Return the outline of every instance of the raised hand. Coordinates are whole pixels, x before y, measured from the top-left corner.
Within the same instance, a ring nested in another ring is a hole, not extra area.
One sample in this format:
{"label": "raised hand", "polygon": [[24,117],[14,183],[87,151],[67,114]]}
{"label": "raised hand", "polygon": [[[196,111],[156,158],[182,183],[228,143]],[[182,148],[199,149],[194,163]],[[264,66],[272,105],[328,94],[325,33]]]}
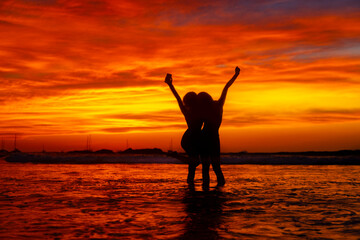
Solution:
{"label": "raised hand", "polygon": [[240,72],[240,68],[237,66],[235,69],[235,73],[237,76]]}
{"label": "raised hand", "polygon": [[167,74],[165,79],[165,83],[167,83],[169,85],[173,84],[172,83],[172,75],[168,73]]}

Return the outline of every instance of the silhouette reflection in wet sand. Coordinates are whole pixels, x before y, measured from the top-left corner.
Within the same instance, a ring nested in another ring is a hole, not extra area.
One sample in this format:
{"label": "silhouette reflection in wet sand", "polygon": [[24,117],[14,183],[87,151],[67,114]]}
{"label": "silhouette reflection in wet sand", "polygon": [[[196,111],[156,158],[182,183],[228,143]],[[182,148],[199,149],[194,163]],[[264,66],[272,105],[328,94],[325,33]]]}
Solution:
{"label": "silhouette reflection in wet sand", "polygon": [[174,95],[185,118],[188,128],[184,134],[181,141],[181,146],[189,156],[188,163],[189,164],[187,181],[190,186],[194,184],[195,171],[201,160],[202,166],[203,188],[206,191],[209,187],[210,180],[209,173],[210,163],[217,177],[217,186],[223,186],[225,183],[225,179],[220,166],[220,150],[219,129],[222,121],[223,109],[228,89],[234,83],[240,72],[240,68],[236,66],[234,75],[226,84],[219,99],[215,102],[208,93],[204,92],[197,94],[194,92],[187,93],[182,100],[178,94],[172,82],[172,75],[168,73],[166,76],[165,81]]}
{"label": "silhouette reflection in wet sand", "polygon": [[219,229],[223,223],[223,209],[224,205],[227,201],[226,194],[219,189],[216,190],[203,192],[188,190],[185,194],[183,200],[185,211],[187,214],[185,225],[185,232],[178,239],[220,239],[219,233]]}

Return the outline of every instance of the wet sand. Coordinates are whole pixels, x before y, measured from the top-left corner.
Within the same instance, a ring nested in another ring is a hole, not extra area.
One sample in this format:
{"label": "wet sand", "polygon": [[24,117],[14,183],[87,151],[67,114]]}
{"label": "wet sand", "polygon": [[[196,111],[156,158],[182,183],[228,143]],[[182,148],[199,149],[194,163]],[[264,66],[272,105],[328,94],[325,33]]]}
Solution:
{"label": "wet sand", "polygon": [[[305,239],[358,239],[360,235],[360,166],[324,166],[222,165],[227,182],[222,189],[212,188],[207,193],[201,190],[201,166],[197,171],[195,189],[189,189],[186,184],[187,165],[175,164],[96,164],[90,165],[11,163],[1,161],[0,181],[2,185],[0,197],[0,239],[46,239],[50,238],[67,239],[71,238],[122,239],[248,239]],[[215,175],[211,173],[211,186],[216,186]]]}

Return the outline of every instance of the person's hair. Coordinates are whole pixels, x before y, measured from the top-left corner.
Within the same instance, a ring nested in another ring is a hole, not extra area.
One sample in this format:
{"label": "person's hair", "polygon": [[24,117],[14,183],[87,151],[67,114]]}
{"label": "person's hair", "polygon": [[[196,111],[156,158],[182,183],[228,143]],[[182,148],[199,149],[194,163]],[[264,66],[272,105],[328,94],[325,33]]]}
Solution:
{"label": "person's hair", "polygon": [[207,105],[212,103],[213,102],[213,98],[207,93],[205,92],[201,92],[198,94],[198,98],[201,105]]}
{"label": "person's hair", "polygon": [[195,107],[195,106],[197,102],[197,94],[194,92],[188,92],[183,98],[184,105],[187,107]]}

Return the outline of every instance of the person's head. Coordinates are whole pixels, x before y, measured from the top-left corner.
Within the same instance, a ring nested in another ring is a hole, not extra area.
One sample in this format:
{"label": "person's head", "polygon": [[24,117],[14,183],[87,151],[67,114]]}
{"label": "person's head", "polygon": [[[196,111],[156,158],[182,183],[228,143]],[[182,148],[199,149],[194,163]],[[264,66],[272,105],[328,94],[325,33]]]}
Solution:
{"label": "person's head", "polygon": [[189,108],[193,108],[196,107],[197,103],[197,94],[194,92],[188,92],[183,98],[183,100],[185,107]]}
{"label": "person's head", "polygon": [[212,111],[213,102],[214,102],[212,98],[208,93],[204,92],[200,92],[198,95],[199,107],[199,111],[202,116],[206,118]]}
{"label": "person's head", "polygon": [[213,99],[212,98],[208,93],[204,92],[200,92],[198,95],[198,100],[201,106],[204,107],[211,105],[213,103]]}

